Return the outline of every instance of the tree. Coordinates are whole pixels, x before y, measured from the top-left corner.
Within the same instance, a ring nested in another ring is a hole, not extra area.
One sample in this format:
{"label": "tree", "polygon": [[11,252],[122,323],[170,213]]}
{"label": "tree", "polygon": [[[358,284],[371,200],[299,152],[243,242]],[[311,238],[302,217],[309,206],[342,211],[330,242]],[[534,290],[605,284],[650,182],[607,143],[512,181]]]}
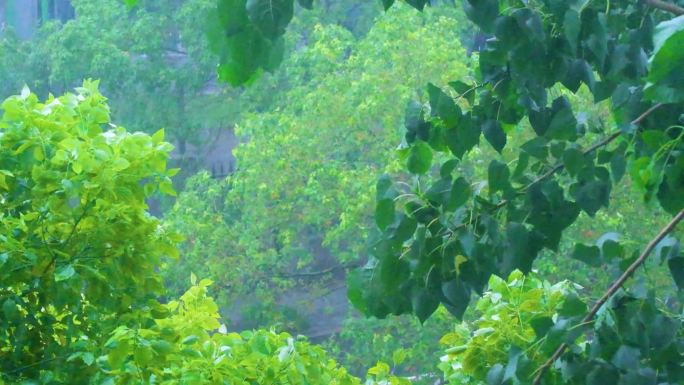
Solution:
{"label": "tree", "polygon": [[[542,249],[556,250],[565,231],[582,214],[592,217],[610,204],[612,187],[628,172],[631,181],[647,202],[655,199],[672,218],[641,253],[629,254],[617,240],[606,238],[597,246],[577,245],[572,256],[593,266],[619,260],[624,272],[587,313],[577,312],[555,320],[551,327],[566,333],[589,327],[599,310],[631,326],[623,329],[600,321],[593,327],[597,337],[584,349],[575,343],[575,333],[563,337],[548,361],[536,369],[521,364],[525,355],[510,355],[507,368],[493,366],[487,376],[489,384],[510,380],[555,383],[559,377],[543,377],[551,366],[565,374],[560,381],[586,383],[613,378],[626,383],[682,381],[676,365],[682,358],[675,348],[682,337],[678,321],[656,306],[653,296],[634,289],[617,293],[653,251],[669,267],[676,284],[682,286],[684,274],[678,243],[670,234],[684,216],[684,130],[681,125],[684,78],[676,68],[683,52],[677,48],[684,35],[684,15],[679,5],[657,1],[634,2],[538,2],[470,0],[464,2],[465,13],[483,32],[491,36],[480,53],[475,82],[453,81],[449,90],[429,84],[429,103],[412,105],[408,112],[406,140],[410,145],[406,168],[417,176],[411,187],[394,186],[388,177],[378,180],[376,221],[383,235],[374,247],[374,267],[352,277],[351,301],[366,313],[380,316],[413,312],[423,321],[441,304],[460,318],[473,292],[482,293],[492,273],[504,276],[516,268],[528,273]],[[282,7],[270,9],[271,20],[278,20],[277,29],[253,11],[260,1],[246,3],[235,0],[218,9],[220,18],[230,9],[240,10],[232,21],[224,18],[223,29],[241,24],[241,33],[223,41],[223,77],[234,83],[245,82],[262,69],[272,69],[278,41],[290,19],[291,0],[281,2]],[[575,92],[585,86],[597,101],[609,99],[616,126],[607,130],[586,124],[561,89]],[[463,178],[459,164],[480,141],[481,135],[502,157],[490,162],[483,185]],[[260,41],[254,60],[243,64],[237,44],[250,39]],[[519,134],[526,125],[536,135],[516,150],[507,145],[509,136]],[[433,170],[434,151],[452,156]],[[641,327],[648,331],[649,341],[636,338]],[[675,330],[664,339],[655,335],[664,328]],[[428,1],[407,1],[420,10]],[[638,315],[634,307],[649,309]],[[570,344],[572,352],[561,357]]]}
{"label": "tree", "polygon": [[2,307],[0,319],[0,373],[2,380],[34,379],[42,382],[63,381],[82,383],[95,373],[93,358],[101,348],[99,344],[115,326],[135,318],[135,311],[162,293],[162,281],[155,271],[162,257],[178,255],[172,243],[177,239],[162,227],[159,220],[147,214],[144,199],[157,189],[169,194],[172,190],[170,177],[176,172],[166,169],[166,162],[171,146],[163,141],[163,130],[151,137],[140,133],[129,133],[121,127],[108,128],[110,112],[105,99],[98,91],[96,82],[87,81],[76,92],[41,102],[26,87],[21,95],[9,98],[2,105],[3,114],[0,123],[0,231],[0,302]]}

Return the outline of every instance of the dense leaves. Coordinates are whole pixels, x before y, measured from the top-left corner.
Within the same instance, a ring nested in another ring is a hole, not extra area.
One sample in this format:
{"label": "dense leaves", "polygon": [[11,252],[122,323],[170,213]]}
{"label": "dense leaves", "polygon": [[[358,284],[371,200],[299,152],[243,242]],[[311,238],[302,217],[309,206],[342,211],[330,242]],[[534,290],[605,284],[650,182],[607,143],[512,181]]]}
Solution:
{"label": "dense leaves", "polygon": [[144,199],[156,191],[174,194],[170,178],[176,172],[165,167],[171,146],[164,141],[163,130],[152,136],[140,133],[129,133],[123,127],[109,126],[109,110],[104,97],[99,94],[96,82],[87,81],[77,92],[41,102],[28,89],[2,103],[3,114],[0,123],[0,200],[2,207],[0,214],[0,301],[2,308],[0,340],[0,372],[9,379],[24,378],[81,382],[93,375],[93,355],[105,333],[139,307],[162,292],[162,282],[156,271],[162,257],[177,256],[173,235],[165,231],[158,220],[147,213]]}

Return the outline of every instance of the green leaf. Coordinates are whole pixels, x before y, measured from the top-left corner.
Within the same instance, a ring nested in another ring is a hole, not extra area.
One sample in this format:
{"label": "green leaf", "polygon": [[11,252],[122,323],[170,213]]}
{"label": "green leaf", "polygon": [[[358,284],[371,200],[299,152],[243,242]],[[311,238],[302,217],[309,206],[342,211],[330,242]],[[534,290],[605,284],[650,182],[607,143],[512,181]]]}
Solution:
{"label": "green leaf", "polygon": [[576,294],[572,293],[564,297],[563,303],[561,308],[558,312],[561,316],[568,317],[582,316],[587,310],[587,306]]}
{"label": "green leaf", "polygon": [[453,183],[450,194],[449,203],[447,207],[447,211],[453,211],[462,206],[470,199],[472,192],[470,185],[463,177],[458,177]]}
{"label": "green leaf", "polygon": [[444,123],[448,127],[452,127],[458,124],[462,114],[461,110],[455,103],[453,99],[438,87],[431,83],[428,83],[428,93],[430,102],[431,112],[433,116],[438,116]]}
{"label": "green leaf", "polygon": [[383,199],[378,201],[376,205],[375,216],[375,220],[377,225],[381,230],[385,230],[389,225],[393,223],[394,219],[395,212],[394,199]]}
{"label": "green leaf", "polygon": [[199,337],[195,335],[191,335],[186,337],[180,342],[185,345],[189,345],[194,344],[199,341]]}
{"label": "green leaf", "polygon": [[263,35],[272,40],[274,40],[284,34],[286,28],[293,16],[293,0],[247,0],[246,5],[246,9],[250,20]]}
{"label": "green leaf", "polygon": [[448,83],[450,87],[452,87],[459,95],[459,97],[466,99],[471,105],[474,103],[475,95],[475,86],[469,85],[461,81],[453,81]]}
{"label": "green leaf", "polygon": [[668,266],[671,274],[677,286],[680,290],[684,289],[684,259],[683,255],[678,257],[670,258],[668,261]]}
{"label": "green leaf", "polygon": [[654,53],[650,60],[650,70],[648,76],[648,80],[654,84],[666,77],[673,71],[680,71],[682,61],[684,61],[684,50],[681,49],[684,45],[684,15],[662,22],[656,26],[653,39],[654,43]]}
{"label": "green leaf", "polygon": [[537,339],[541,339],[545,336],[554,324],[552,317],[539,317],[531,320],[530,323],[535,332]]}
{"label": "green leaf", "polygon": [[576,176],[584,167],[586,163],[585,156],[583,152],[576,148],[569,148],[563,152],[563,163],[565,167],[568,171],[571,176]]}
{"label": "green leaf", "polygon": [[488,179],[490,194],[494,194],[498,191],[504,191],[510,188],[510,184],[509,180],[510,176],[510,171],[507,166],[507,165],[495,159],[490,162],[488,169]]}
{"label": "green leaf", "polygon": [[468,306],[470,298],[470,291],[463,283],[460,279],[456,278],[442,283],[442,293],[444,297],[443,303],[448,311],[458,319],[462,319],[465,312]]}
{"label": "green leaf", "polygon": [[639,367],[640,356],[641,354],[639,349],[635,347],[625,345],[621,345],[613,357],[611,361],[617,368],[628,371],[633,369]]}
{"label": "green leaf", "polygon": [[382,0],[382,3],[385,11],[386,11],[394,4],[394,0]]}
{"label": "green leaf", "polygon": [[421,11],[423,10],[425,6],[428,2],[428,0],[405,0],[406,2],[407,3],[413,7]]}
{"label": "green leaf", "polygon": [[73,266],[69,264],[62,267],[55,272],[54,277],[56,282],[58,282],[66,280],[74,276],[75,272]]}
{"label": "green leaf", "polygon": [[422,141],[418,141],[411,147],[408,159],[407,160],[407,167],[410,172],[414,174],[424,174],[429,170],[432,163],[432,156],[433,158],[432,150],[428,144]]}
{"label": "green leaf", "polygon": [[577,243],[575,247],[571,256],[572,258],[583,262],[590,266],[596,267],[600,266],[602,262],[601,257],[601,250],[596,246],[587,246],[583,244]]}
{"label": "green leaf", "polygon": [[130,166],[130,162],[127,159],[123,158],[117,158],[113,163],[111,168],[115,171],[122,171],[126,169]]}
{"label": "green leaf", "polygon": [[484,122],[482,126],[482,131],[484,135],[487,140],[497,152],[501,153],[506,144],[507,139],[505,134],[499,122],[491,119]]}
{"label": "green leaf", "polygon": [[580,14],[576,10],[572,9],[568,9],[565,14],[563,23],[564,33],[573,53],[577,51],[577,43],[581,28]]}
{"label": "green leaf", "polygon": [[454,127],[448,127],[445,133],[445,138],[449,149],[456,158],[462,158],[464,154],[471,150],[474,146],[478,144],[481,133],[480,128],[474,124],[473,120],[469,116],[465,115],[461,117],[458,125]]}
{"label": "green leaf", "polygon": [[440,302],[435,296],[431,295],[427,289],[418,287],[419,288],[414,288],[412,296],[411,301],[413,308],[414,313],[419,319],[422,324],[437,310]]}

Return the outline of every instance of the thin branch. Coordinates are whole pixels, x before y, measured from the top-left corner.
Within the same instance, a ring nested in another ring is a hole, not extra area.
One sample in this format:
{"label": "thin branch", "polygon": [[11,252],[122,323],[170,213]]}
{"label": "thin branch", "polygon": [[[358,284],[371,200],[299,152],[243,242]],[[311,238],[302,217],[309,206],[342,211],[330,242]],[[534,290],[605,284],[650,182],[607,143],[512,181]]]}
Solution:
{"label": "thin branch", "polygon": [[[587,155],[597,150],[598,149],[607,145],[622,135],[622,131],[617,130],[602,140],[596,143],[583,151],[583,155]],[[521,192],[525,192],[532,186],[550,177],[565,167],[563,163],[559,162],[548,171],[540,176],[520,190]],[[629,123],[632,125],[638,125],[655,110],[661,107],[664,103],[657,103],[649,108],[639,116]],[[504,199],[496,204],[491,211],[497,210],[509,203],[509,200]]]}
{"label": "thin branch", "polygon": [[[684,210],[681,210],[660,232],[654,239],[652,239],[641,254],[623,273],[609,288],[595,304],[581,322],[581,325],[592,320],[599,310],[624,284],[645,261],[654,248],[671,232],[672,232],[678,223],[684,219]],[[553,354],[551,358],[546,361],[541,367],[537,369],[537,374],[534,381],[534,385],[540,385],[542,377],[551,365],[564,353],[569,345],[562,343]]]}
{"label": "thin branch", "polygon": [[351,264],[346,264],[348,265],[343,264],[337,265],[323,270],[317,271],[294,272],[290,273],[285,273],[276,275],[281,278],[287,278],[308,277],[312,277],[324,275],[331,273],[337,270],[360,267],[362,265],[359,263],[355,263]]}
{"label": "thin branch", "polygon": [[[62,247],[62,251],[64,251],[68,245],[75,233],[79,225],[86,215],[91,206],[91,203],[95,205],[95,200],[87,202],[81,214],[77,219],[69,234],[65,240],[61,243]],[[57,255],[52,254],[52,258],[50,262],[44,269],[42,275],[45,275],[50,268],[54,265],[57,259]]]}
{"label": "thin branch", "polygon": [[650,7],[662,10],[677,15],[684,15],[684,8],[680,7],[675,4],[667,2],[660,0],[646,0],[646,2]]}

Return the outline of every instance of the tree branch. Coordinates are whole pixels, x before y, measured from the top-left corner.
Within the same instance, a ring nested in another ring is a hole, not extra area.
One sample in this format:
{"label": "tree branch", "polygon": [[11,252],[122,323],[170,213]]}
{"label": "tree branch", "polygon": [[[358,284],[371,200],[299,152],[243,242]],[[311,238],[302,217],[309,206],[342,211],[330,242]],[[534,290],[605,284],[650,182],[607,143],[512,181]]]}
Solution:
{"label": "tree branch", "polygon": [[336,270],[359,267],[362,265],[359,263],[354,263],[350,264],[342,264],[318,271],[309,271],[301,272],[283,273],[276,275],[281,278],[286,278],[309,277],[313,277],[328,274],[333,272]]}
{"label": "tree branch", "polygon": [[[592,320],[599,310],[622,286],[646,260],[649,255],[652,251],[662,239],[669,234],[684,217],[684,210],[681,210],[660,232],[654,239],[652,239],[641,254],[623,273],[609,288],[603,295],[594,305],[588,313],[583,319],[580,324],[586,323]],[[534,385],[540,385],[542,377],[551,365],[564,353],[569,345],[562,343],[553,354],[541,367],[537,369],[537,374],[534,381]]]}
{"label": "tree branch", "polygon": [[[583,151],[583,156],[591,153],[598,149],[607,145],[622,135],[622,130],[616,130],[607,137],[591,146]],[[535,184],[540,182],[550,177],[565,167],[563,163],[559,162],[548,171],[540,176],[520,190],[523,193]],[[639,116],[629,123],[632,125],[638,125],[655,110],[661,107],[664,103],[657,103],[645,111]],[[504,199],[498,203],[493,208],[493,210],[497,210],[502,207],[508,204],[508,200]]]}
{"label": "tree branch", "polygon": [[666,2],[661,0],[646,0],[646,2],[650,7],[662,10],[677,15],[684,15],[684,8],[680,7],[675,4]]}

